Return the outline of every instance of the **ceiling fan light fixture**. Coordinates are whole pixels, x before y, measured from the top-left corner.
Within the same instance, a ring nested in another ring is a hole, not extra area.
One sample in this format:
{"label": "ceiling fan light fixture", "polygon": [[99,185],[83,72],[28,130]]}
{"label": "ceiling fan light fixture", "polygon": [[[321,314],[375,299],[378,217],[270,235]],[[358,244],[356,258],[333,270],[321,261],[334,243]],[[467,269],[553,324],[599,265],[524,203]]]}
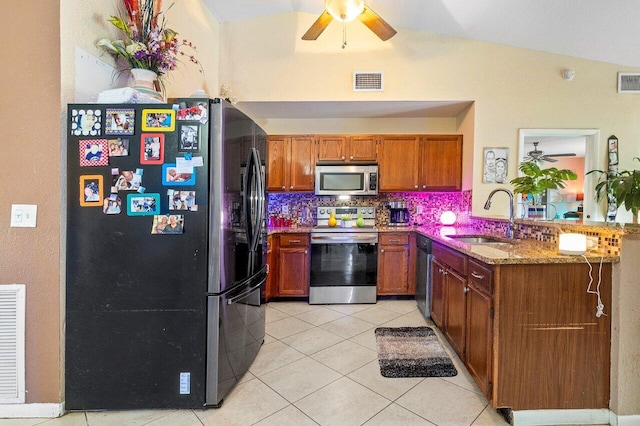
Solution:
{"label": "ceiling fan light fixture", "polygon": [[325,0],[325,9],[337,20],[344,22],[349,22],[357,18],[361,14],[363,13],[365,6],[364,0]]}

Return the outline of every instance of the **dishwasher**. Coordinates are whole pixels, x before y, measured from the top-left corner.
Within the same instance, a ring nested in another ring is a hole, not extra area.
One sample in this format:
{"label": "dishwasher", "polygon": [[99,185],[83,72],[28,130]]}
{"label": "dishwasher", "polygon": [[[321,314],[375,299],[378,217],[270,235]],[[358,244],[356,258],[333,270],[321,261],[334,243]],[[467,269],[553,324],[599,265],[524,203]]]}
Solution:
{"label": "dishwasher", "polygon": [[415,293],[417,305],[419,309],[425,318],[430,318],[431,269],[431,240],[421,235],[417,235],[416,242],[417,249],[416,264],[416,284]]}

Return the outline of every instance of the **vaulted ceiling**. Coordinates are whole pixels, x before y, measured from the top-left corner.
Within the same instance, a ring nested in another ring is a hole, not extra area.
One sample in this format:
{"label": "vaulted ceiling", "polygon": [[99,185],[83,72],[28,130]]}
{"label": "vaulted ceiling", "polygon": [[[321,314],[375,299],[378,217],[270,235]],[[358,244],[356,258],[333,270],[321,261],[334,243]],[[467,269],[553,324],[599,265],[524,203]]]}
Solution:
{"label": "vaulted ceiling", "polygon": [[[367,4],[398,31],[405,28],[512,46],[633,67],[640,67],[640,2],[636,0],[366,0]],[[294,11],[310,13],[309,26],[324,9],[324,0],[203,0],[220,22],[226,22]]]}

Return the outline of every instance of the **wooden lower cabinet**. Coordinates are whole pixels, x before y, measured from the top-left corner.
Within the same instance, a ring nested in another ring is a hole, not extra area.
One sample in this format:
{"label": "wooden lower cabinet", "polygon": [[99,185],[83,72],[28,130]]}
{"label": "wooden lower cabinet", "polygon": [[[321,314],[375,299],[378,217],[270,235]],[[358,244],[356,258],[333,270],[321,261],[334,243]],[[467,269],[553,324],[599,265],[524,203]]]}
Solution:
{"label": "wooden lower cabinet", "polygon": [[411,249],[416,245],[413,242],[414,234],[407,232],[395,232],[391,233],[379,233],[378,265],[377,286],[377,294],[382,295],[408,295],[415,294],[415,271],[414,250]]}
{"label": "wooden lower cabinet", "polygon": [[295,234],[277,234],[269,236],[267,258],[269,265],[269,271],[267,298],[276,297],[304,297],[308,296],[310,269],[310,238],[309,234],[297,233]]}
{"label": "wooden lower cabinet", "polygon": [[[589,266],[583,263],[547,264],[519,264],[487,265],[463,254],[433,242],[431,316],[462,360],[477,384],[495,408],[510,408],[514,410],[559,409],[597,409],[609,407],[611,316],[596,317],[597,296],[586,291],[589,280]],[[602,264],[601,300],[606,308],[611,306],[612,264]]]}

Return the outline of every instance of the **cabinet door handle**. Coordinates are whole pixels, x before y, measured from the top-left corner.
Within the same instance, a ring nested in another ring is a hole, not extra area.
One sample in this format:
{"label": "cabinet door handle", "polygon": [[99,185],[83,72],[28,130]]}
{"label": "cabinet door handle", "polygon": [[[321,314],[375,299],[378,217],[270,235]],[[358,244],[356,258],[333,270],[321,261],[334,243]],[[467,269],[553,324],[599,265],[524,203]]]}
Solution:
{"label": "cabinet door handle", "polygon": [[282,186],[282,190],[285,190],[287,188],[284,186]]}
{"label": "cabinet door handle", "polygon": [[477,273],[472,271],[471,275],[475,278],[478,279],[484,279],[484,275],[477,274]]}
{"label": "cabinet door handle", "polygon": [[420,187],[417,185],[415,185],[414,188],[417,189]]}
{"label": "cabinet door handle", "polygon": [[392,242],[396,243],[401,241],[397,239],[390,239],[387,241]]}
{"label": "cabinet door handle", "polygon": [[304,254],[308,254],[308,250],[306,250],[305,249]]}
{"label": "cabinet door handle", "polygon": [[342,156],[341,159],[344,160],[345,160],[345,156]]}
{"label": "cabinet door handle", "polygon": [[426,189],[426,185],[424,185],[423,184],[422,189]]}
{"label": "cabinet door handle", "polygon": [[350,156],[350,160],[353,160],[355,158],[352,156]]}
{"label": "cabinet door handle", "polygon": [[294,188],[293,184],[292,186],[291,184],[290,189],[293,190]]}
{"label": "cabinet door handle", "polygon": [[464,289],[464,293],[467,294],[469,291],[469,287],[465,287]]}
{"label": "cabinet door handle", "polygon": [[383,253],[386,251],[383,249],[381,249],[380,252]]}
{"label": "cabinet door handle", "polygon": [[298,240],[289,240],[289,243],[300,243],[301,240],[297,239]]}

